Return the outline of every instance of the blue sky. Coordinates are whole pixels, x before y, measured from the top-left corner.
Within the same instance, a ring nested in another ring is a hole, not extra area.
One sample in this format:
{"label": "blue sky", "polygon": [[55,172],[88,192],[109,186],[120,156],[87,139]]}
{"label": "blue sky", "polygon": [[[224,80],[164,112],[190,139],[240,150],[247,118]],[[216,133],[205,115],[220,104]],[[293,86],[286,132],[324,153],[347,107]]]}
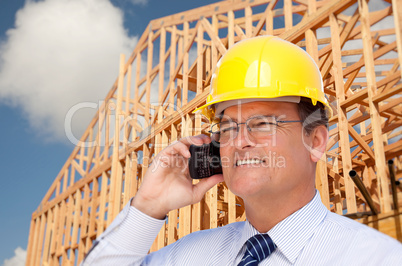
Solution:
{"label": "blue sky", "polygon": [[[64,117],[68,108],[81,101],[97,102],[103,99],[117,77],[119,53],[130,53],[150,20],[216,2],[212,0],[83,0],[53,0],[31,1],[27,4],[25,0],[0,0],[0,156],[0,176],[2,187],[0,196],[1,208],[0,245],[0,264],[15,256],[14,252],[19,247],[26,250],[31,214],[35,210],[73,149],[64,132]],[[88,112],[73,117],[73,131],[79,138],[94,113]],[[63,19],[63,13],[75,18],[80,26],[76,35],[77,24],[69,24],[69,19]],[[103,26],[100,33],[92,26],[99,23]],[[88,13],[80,14],[90,8],[95,14]],[[65,34],[71,34],[71,40],[66,39]],[[92,50],[94,54],[92,58],[87,56]],[[103,21],[98,22],[97,17],[102,17]],[[99,76],[108,76],[99,81]],[[85,72],[84,76],[74,72]],[[66,57],[72,62],[66,64]],[[113,44],[107,40],[113,38]],[[83,43],[82,38],[88,38]],[[56,14],[61,10],[60,16]]]}

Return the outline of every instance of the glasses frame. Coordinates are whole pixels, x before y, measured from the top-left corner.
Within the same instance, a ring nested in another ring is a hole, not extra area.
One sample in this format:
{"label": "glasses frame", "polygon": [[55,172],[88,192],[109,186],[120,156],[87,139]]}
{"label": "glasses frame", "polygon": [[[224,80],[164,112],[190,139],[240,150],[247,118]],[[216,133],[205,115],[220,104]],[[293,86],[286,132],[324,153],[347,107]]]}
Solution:
{"label": "glasses frame", "polygon": [[[255,116],[248,118],[245,122],[241,123],[239,123],[235,121],[229,121],[232,123],[236,124],[236,132],[232,138],[233,139],[235,139],[237,136],[240,129],[240,125],[244,124],[249,132],[253,132],[251,128],[248,123],[249,123],[250,120],[260,117],[272,117],[275,119],[274,122],[270,123],[271,124],[277,127],[278,127],[280,123],[288,123],[305,122],[302,120],[276,120],[276,118],[272,116]],[[222,123],[223,122],[219,122],[212,125],[211,126],[211,130],[208,131],[206,131],[212,135],[215,135],[220,134],[220,130],[216,131],[212,131],[212,129],[213,127]],[[276,133],[272,132],[271,133],[267,133],[267,135],[273,135]]]}

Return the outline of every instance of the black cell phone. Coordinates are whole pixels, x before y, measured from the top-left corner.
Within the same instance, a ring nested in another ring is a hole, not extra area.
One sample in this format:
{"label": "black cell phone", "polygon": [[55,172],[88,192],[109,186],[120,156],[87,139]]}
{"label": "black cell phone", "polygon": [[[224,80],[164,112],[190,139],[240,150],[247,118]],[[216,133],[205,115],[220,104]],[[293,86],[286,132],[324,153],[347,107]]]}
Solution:
{"label": "black cell phone", "polygon": [[191,154],[189,161],[189,170],[191,178],[196,179],[200,179],[209,177],[216,174],[221,174],[222,172],[221,158],[220,157],[219,143],[215,142],[211,142],[210,144],[206,144],[199,146],[191,145],[189,150]]}

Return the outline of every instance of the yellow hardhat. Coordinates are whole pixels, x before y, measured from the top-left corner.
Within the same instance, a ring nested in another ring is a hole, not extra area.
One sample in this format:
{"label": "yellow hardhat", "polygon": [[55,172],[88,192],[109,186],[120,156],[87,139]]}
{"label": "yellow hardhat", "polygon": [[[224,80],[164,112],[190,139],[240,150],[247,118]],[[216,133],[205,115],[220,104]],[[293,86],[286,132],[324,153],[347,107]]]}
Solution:
{"label": "yellow hardhat", "polygon": [[282,97],[297,96],[310,98],[314,106],[318,101],[322,103],[328,111],[328,115],[332,116],[332,111],[324,94],[321,74],[313,59],[301,48],[291,43],[274,36],[260,36],[241,41],[232,46],[227,52],[219,61],[211,80],[210,93],[207,98],[207,103],[193,112],[201,111],[210,121],[214,121],[216,104],[232,100],[252,99],[257,100],[269,99],[281,101]]}

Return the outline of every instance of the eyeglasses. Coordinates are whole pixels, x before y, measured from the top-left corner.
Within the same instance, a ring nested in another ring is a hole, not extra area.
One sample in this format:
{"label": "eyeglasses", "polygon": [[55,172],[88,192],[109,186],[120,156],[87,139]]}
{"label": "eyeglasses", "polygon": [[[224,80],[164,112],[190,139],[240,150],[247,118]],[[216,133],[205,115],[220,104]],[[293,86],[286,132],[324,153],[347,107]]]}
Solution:
{"label": "eyeglasses", "polygon": [[273,116],[255,116],[248,119],[243,123],[239,123],[235,121],[224,121],[219,123],[213,124],[210,131],[208,132],[212,134],[213,141],[214,140],[221,143],[221,144],[226,143],[236,138],[241,124],[245,124],[249,134],[255,138],[262,138],[267,136],[276,134],[276,130],[280,123],[287,123],[304,122],[301,120],[292,120],[288,121],[278,120]]}

